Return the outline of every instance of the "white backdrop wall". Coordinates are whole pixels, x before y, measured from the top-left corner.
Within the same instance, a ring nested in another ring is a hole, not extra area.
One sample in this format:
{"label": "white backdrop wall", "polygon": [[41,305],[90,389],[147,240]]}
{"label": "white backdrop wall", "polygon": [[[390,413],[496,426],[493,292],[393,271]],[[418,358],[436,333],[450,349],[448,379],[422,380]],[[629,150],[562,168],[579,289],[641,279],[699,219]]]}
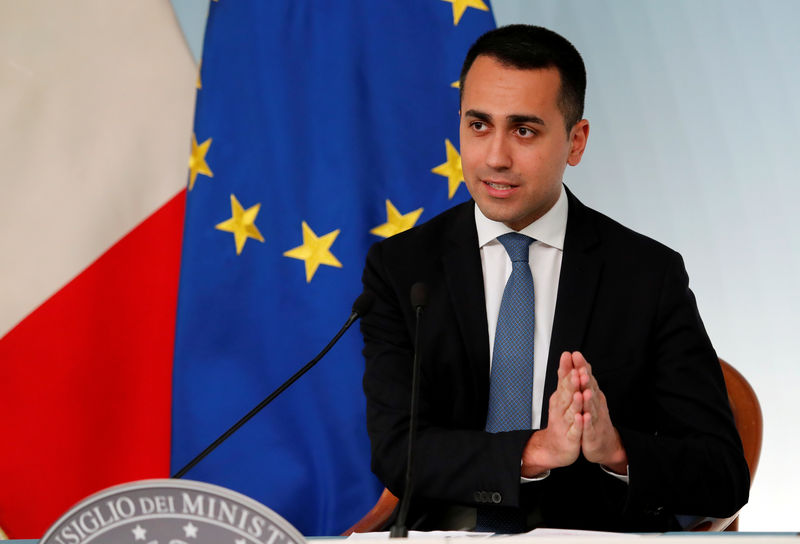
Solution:
{"label": "white backdrop wall", "polygon": [[[568,37],[582,53],[588,68],[587,117],[592,123],[588,149],[580,166],[567,170],[566,182],[583,201],[632,228],[664,242],[683,254],[706,326],[719,354],[746,375],[760,397],[765,420],[763,454],[749,502],[742,513],[739,529],[753,531],[800,531],[800,462],[795,461],[800,445],[796,388],[800,381],[800,333],[796,332],[800,289],[800,220],[795,210],[800,193],[797,166],[800,120],[800,2],[793,0],[606,0],[491,0],[498,25],[521,22],[546,26]],[[207,1],[172,0],[197,57],[200,47]]]}
{"label": "white backdrop wall", "polygon": [[761,400],[765,423],[762,457],[749,502],[741,514],[740,530],[800,531],[800,464],[797,459],[800,448],[796,384],[800,383],[798,308],[800,301],[800,220],[796,211],[800,188],[798,169],[800,122],[800,3],[793,0],[760,2],[749,0],[640,0],[597,2],[578,0],[492,0],[497,25],[521,22],[546,26],[566,36],[584,56],[588,73],[586,116],[591,125],[588,149],[580,166],[567,170],[566,183],[584,202],[636,230],[664,242],[683,254],[706,327],[719,354],[746,375]]}

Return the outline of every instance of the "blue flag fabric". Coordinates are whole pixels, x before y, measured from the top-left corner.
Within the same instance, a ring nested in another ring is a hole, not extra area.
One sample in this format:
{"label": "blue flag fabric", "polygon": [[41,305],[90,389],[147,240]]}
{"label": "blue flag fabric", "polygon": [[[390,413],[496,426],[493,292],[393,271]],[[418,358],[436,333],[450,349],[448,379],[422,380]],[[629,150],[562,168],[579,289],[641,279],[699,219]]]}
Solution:
{"label": "blue flag fabric", "polygon": [[[175,472],[320,350],[344,322],[361,287],[360,279],[366,253],[372,243],[434,216],[469,196],[461,181],[458,151],[458,89],[453,87],[469,44],[495,23],[481,0],[331,1],[310,0],[234,1],[211,2],[201,67],[187,201],[174,363],[172,468]],[[185,476],[231,488],[255,498],[280,513],[306,535],[338,534],[368,512],[382,487],[371,473],[361,378],[363,370],[362,337],[351,330],[320,364]]]}

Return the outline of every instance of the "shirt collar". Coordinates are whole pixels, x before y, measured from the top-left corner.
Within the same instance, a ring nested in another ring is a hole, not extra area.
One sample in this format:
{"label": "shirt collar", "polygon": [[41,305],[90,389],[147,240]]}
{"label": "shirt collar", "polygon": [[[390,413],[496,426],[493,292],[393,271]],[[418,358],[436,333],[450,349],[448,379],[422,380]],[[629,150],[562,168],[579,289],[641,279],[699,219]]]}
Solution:
{"label": "shirt collar", "polygon": [[[563,251],[568,211],[568,201],[565,189],[562,183],[560,195],[556,203],[541,217],[523,229],[519,232],[547,245]],[[498,236],[515,231],[501,222],[497,222],[489,219],[482,213],[476,203],[475,208],[475,219],[479,243],[479,247],[483,248],[487,244],[495,240]]]}

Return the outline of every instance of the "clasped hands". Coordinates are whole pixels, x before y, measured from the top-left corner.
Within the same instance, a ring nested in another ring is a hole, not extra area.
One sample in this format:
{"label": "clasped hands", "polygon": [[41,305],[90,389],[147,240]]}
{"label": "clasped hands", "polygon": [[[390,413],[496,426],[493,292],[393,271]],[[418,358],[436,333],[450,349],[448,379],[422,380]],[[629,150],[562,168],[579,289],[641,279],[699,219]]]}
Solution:
{"label": "clasped hands", "polygon": [[551,469],[570,465],[575,462],[581,453],[588,461],[600,464],[617,474],[627,474],[627,456],[618,432],[611,422],[605,397],[592,373],[592,368],[580,352],[563,352],[559,363],[557,388],[549,400],[549,413],[547,427],[533,433],[523,452],[522,465],[522,477],[534,477]]}

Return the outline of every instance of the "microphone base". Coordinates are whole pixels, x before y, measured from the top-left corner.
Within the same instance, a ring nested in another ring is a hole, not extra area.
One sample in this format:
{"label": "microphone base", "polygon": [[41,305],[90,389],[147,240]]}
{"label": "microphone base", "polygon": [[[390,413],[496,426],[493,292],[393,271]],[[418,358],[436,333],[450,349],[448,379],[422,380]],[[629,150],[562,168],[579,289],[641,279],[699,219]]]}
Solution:
{"label": "microphone base", "polygon": [[391,527],[390,534],[390,538],[408,538],[408,531],[405,525],[400,525],[396,524]]}

